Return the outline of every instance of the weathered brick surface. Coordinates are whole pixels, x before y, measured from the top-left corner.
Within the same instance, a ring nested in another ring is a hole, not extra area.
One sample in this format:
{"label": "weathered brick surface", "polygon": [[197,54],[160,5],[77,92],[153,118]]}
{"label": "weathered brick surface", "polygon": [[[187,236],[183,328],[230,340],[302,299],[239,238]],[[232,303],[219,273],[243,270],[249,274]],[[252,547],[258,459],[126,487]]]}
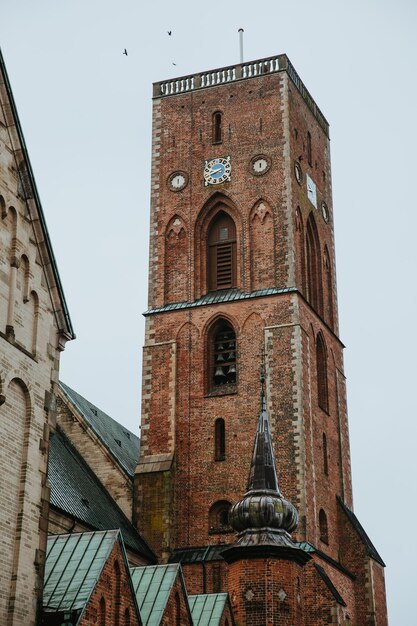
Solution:
{"label": "weathered brick surface", "polygon": [[177,624],[183,626],[193,626],[193,624],[189,610],[186,596],[186,592],[181,582],[180,576],[177,576],[172,588],[161,622],[161,626],[177,626]]}
{"label": "weathered brick surface", "polygon": [[[149,304],[152,309],[177,301],[193,302],[208,292],[207,235],[212,219],[220,209],[232,216],[236,226],[236,285],[242,292],[271,287],[292,291],[257,298],[150,313],[145,335],[141,458],[136,477],[137,519],[141,529],[164,559],[171,548],[233,541],[232,533],[212,531],[209,520],[210,506],[219,501],[236,502],[245,491],[259,406],[259,374],[262,348],[266,350],[266,382],[267,400],[282,491],[298,508],[301,520],[294,539],[310,541],[337,562],[344,537],[338,518],[336,494],[352,507],[349,443],[342,348],[338,332],[329,139],[286,72],[281,72],[154,100],[154,154],[152,180]],[[238,381],[235,387],[214,394],[210,379],[209,330],[219,317],[228,321],[236,332]],[[229,155],[232,163],[232,181],[217,186],[203,185],[204,160]],[[328,408],[320,408],[317,375],[316,341],[320,332],[323,339],[327,372]],[[214,423],[219,416],[226,421],[226,457],[222,462],[214,459]],[[160,455],[173,455],[173,464],[165,468],[171,487],[159,502],[155,494],[162,490],[161,475],[149,464]],[[257,155],[266,155],[271,167],[263,176],[252,175],[249,162]],[[168,186],[169,175],[178,170],[188,174],[188,185],[177,193]],[[212,145],[212,113],[222,111],[222,145]],[[328,540],[323,541],[318,523],[321,508],[327,517]],[[331,600],[322,622],[338,619],[339,610]],[[312,202],[307,187],[307,173],[315,185],[316,207]],[[348,583],[349,610],[355,616],[352,590]],[[301,166],[302,180],[296,181],[295,162]],[[154,510],[140,514],[148,502],[153,502]],[[325,468],[323,438],[328,442]],[[195,576],[204,585],[202,570],[199,575],[195,566]],[[178,262],[178,277],[171,266]],[[308,149],[308,134],[311,138],[311,155]]]}
{"label": "weathered brick surface", "polygon": [[[141,626],[142,623],[136,609],[132,586],[130,582],[130,575],[128,570],[125,566],[121,550],[120,543],[117,541],[103,569],[79,624],[82,626],[95,626],[102,623],[99,621],[100,613],[100,603],[105,603],[105,625],[122,626],[126,624],[133,626]],[[120,573],[119,580],[115,572],[118,565]]]}

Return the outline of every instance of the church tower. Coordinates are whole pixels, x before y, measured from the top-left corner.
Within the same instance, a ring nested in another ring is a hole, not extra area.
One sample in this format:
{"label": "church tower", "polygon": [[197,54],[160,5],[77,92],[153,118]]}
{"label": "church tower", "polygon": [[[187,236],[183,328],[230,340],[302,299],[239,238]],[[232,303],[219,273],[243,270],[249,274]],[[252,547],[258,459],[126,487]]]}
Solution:
{"label": "church tower", "polygon": [[[154,84],[149,294],[143,364],[141,453],[136,475],[136,523],[163,560],[174,550],[233,543],[234,533],[229,524],[228,512],[245,491],[259,406],[259,363],[265,351],[267,407],[283,493],[299,512],[299,525],[292,538],[326,556],[327,561],[354,568],[355,555],[348,550],[353,534],[365,533],[359,524],[353,531],[352,494],[342,341],[338,333],[329,132],[329,125],[285,54],[273,57]],[[368,539],[367,564],[362,579],[373,599],[362,602],[363,623],[383,625],[384,621],[364,621],[376,613],[375,597],[384,597],[382,561],[376,551],[371,556]]]}

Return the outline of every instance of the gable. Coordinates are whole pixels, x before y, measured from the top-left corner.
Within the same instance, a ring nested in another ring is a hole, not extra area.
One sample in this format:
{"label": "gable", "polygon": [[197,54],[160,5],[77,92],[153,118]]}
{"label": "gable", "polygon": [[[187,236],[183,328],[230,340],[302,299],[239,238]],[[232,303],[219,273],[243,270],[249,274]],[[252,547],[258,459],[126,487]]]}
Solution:
{"label": "gable", "polygon": [[36,244],[36,262],[42,266],[59,335],[62,349],[67,341],[75,337],[46,223],[18,116],[10,84],[2,55],[0,50],[0,140],[4,145],[1,180],[3,186],[0,190],[1,219],[4,219],[11,207],[15,207],[15,211],[24,213],[24,227],[30,229],[30,236]]}
{"label": "gable", "polygon": [[184,626],[193,624],[181,569],[178,564],[163,565],[132,568],[131,573],[132,581],[140,613],[144,626],[170,626],[179,623]]}

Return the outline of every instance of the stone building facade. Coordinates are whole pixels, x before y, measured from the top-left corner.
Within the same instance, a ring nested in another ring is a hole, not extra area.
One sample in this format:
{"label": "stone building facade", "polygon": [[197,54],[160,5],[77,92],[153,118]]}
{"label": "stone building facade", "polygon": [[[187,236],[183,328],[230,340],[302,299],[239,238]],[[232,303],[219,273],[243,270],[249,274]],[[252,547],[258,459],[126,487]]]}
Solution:
{"label": "stone building facade", "polygon": [[55,422],[55,397],[57,391],[60,355],[65,345],[74,335],[57,269],[3,60],[0,54],[0,347],[0,433],[2,442],[0,504],[1,549],[0,554],[0,623],[9,626],[17,624],[34,625],[41,600],[48,522],[49,489],[47,483],[48,450],[50,431]]}

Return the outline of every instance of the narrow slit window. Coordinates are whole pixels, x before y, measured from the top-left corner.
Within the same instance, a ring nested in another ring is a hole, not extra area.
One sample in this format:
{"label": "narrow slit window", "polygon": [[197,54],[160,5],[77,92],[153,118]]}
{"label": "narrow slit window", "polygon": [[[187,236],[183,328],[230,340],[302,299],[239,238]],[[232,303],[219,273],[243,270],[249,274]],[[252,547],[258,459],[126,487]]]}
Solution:
{"label": "narrow slit window", "polygon": [[222,143],[222,116],[221,112],[218,111],[213,114],[213,144],[217,144]]}
{"label": "narrow slit window", "polygon": [[328,453],[327,442],[327,438],[325,433],[323,433],[323,470],[325,475],[328,476]]}
{"label": "narrow slit window", "polygon": [[225,423],[224,419],[220,418],[215,421],[215,461],[221,461],[225,460],[226,456],[225,439]]}
{"label": "narrow slit window", "polygon": [[307,135],[307,152],[308,162],[311,167],[312,165],[312,140],[310,132],[308,132]]}
{"label": "narrow slit window", "polygon": [[325,511],[322,509],[320,509],[319,516],[319,522],[320,540],[325,543],[327,544],[329,543],[328,532],[328,526],[327,517]]}
{"label": "narrow slit window", "polygon": [[326,349],[323,337],[321,333],[319,333],[316,342],[316,356],[317,378],[318,404],[327,414],[329,411],[328,386],[327,359]]}

